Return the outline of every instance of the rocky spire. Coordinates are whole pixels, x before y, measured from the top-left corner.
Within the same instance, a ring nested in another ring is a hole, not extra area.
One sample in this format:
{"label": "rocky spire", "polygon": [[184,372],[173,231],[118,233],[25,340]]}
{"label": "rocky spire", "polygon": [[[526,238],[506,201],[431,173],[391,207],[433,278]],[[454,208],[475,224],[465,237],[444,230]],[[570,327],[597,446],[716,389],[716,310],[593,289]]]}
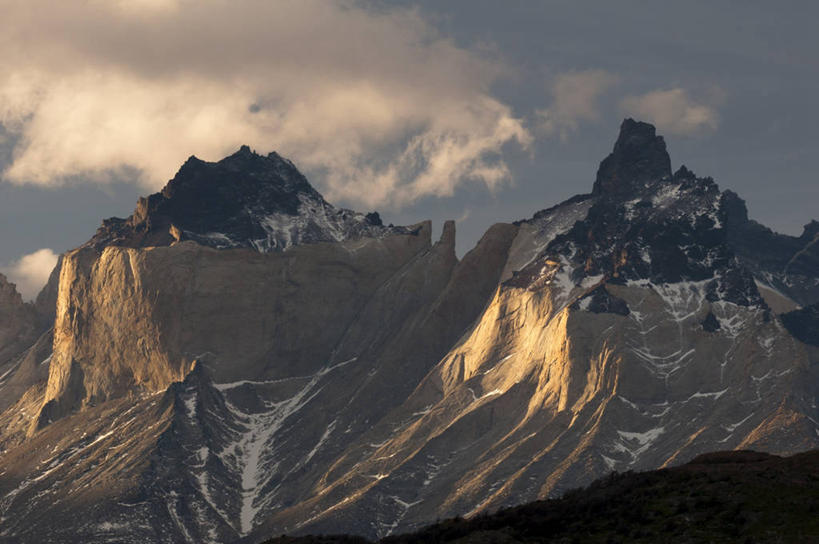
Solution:
{"label": "rocky spire", "polygon": [[663,136],[657,136],[653,125],[628,118],[623,121],[618,138],[611,154],[601,162],[593,189],[593,195],[627,193],[650,182],[671,175],[670,159]]}

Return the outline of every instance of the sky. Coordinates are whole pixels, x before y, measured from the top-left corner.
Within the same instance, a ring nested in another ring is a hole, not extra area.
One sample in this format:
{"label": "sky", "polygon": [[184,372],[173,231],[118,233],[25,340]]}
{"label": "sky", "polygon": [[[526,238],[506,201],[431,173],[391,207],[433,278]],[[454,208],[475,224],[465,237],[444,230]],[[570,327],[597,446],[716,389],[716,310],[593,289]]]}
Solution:
{"label": "sky", "polygon": [[26,0],[0,0],[0,223],[0,268],[30,300],[44,283],[59,254],[87,241],[105,217],[130,215],[138,196],[158,191],[190,155],[216,161],[246,143],[262,154],[275,150],[293,161],[330,202],[364,212],[378,209],[385,221],[404,225],[431,218],[437,232],[445,219],[457,220],[459,254],[468,251],[493,222],[518,220],[591,188],[599,162],[609,153],[624,116],[652,122],[666,139],[674,168],[682,164],[746,198],[751,217],[781,232],[798,235],[809,220],[818,217],[819,187],[814,157],[819,156],[819,33],[814,31],[819,9],[815,2],[693,1],[684,3],[580,1],[502,2],[483,0],[279,0]]}

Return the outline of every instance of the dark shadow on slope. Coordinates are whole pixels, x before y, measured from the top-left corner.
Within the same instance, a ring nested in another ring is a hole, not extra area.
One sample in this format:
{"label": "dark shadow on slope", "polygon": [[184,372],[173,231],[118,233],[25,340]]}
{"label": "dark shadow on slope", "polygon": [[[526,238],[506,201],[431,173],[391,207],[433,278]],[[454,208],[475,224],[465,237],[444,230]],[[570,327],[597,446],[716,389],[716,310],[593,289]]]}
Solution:
{"label": "dark shadow on slope", "polygon": [[[689,463],[675,468],[639,473],[614,473],[595,482],[586,488],[570,491],[559,499],[536,502],[465,520],[458,518],[443,521],[414,533],[381,539],[381,544],[457,543],[462,544],[507,543],[573,543],[656,542],[670,538],[677,542],[819,542],[819,449],[785,458],[751,451],[720,452],[701,455]],[[345,536],[292,538],[284,536],[270,540],[264,544],[360,543],[368,541]]]}

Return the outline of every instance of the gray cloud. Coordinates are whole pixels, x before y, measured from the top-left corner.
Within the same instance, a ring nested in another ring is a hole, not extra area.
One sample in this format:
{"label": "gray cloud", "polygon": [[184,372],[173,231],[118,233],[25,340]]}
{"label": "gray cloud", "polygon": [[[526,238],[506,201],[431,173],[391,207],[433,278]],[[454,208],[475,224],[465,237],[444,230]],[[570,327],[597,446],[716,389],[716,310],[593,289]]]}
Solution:
{"label": "gray cloud", "polygon": [[527,146],[532,138],[508,106],[490,94],[490,86],[504,72],[500,63],[461,49],[444,39],[412,9],[367,10],[354,2],[226,0],[138,0],[53,2],[32,0],[22,3],[0,0],[4,15],[0,25],[0,122],[19,139],[4,178],[15,183],[60,184],[77,175],[103,184],[136,167],[145,186],[157,189],[189,154],[215,160],[245,142],[262,151],[275,148],[308,169],[323,171],[327,197],[398,206],[428,195],[449,196],[460,183],[477,182],[495,189],[510,177],[500,149],[511,141]]}
{"label": "gray cloud", "polygon": [[691,98],[686,90],[681,88],[673,88],[665,90],[657,90],[638,96],[630,96],[623,99],[621,103],[622,110],[627,114],[636,116],[650,121],[656,125],[660,130],[670,134],[689,135],[703,130],[716,129],[719,123],[718,114],[713,106],[696,102]]}
{"label": "gray cloud", "polygon": [[541,133],[551,136],[556,135],[565,140],[569,135],[577,130],[581,122],[590,122],[599,120],[598,98],[617,82],[617,77],[610,73],[603,70],[586,70],[565,73],[557,76],[551,87],[553,101],[548,108],[537,111],[538,123],[538,128]]}

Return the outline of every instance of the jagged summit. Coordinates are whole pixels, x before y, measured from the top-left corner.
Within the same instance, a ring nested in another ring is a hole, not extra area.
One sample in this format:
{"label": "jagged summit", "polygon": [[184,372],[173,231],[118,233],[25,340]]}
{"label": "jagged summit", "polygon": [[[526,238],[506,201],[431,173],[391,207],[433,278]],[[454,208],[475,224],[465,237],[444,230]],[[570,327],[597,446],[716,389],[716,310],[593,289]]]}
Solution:
{"label": "jagged summit", "polygon": [[[581,195],[535,215],[532,222],[555,221],[548,219],[575,209],[568,221],[557,221],[561,229],[543,251],[542,259],[561,264],[564,269],[571,269],[571,281],[579,281],[586,277],[602,276],[617,281],[645,279],[657,282],[700,281],[714,276],[714,270],[727,268],[733,256],[725,241],[724,225],[726,218],[721,192],[711,178],[699,178],[683,164],[673,175],[664,137],[657,135],[654,125],[625,118],[612,152],[601,162],[591,195]],[[532,262],[528,275],[524,269],[515,282],[522,285],[530,281],[529,275],[540,276],[538,265]],[[758,298],[749,293],[751,301]]]}
{"label": "jagged summit", "polygon": [[23,303],[22,297],[16,289],[16,285],[8,280],[8,279],[4,274],[0,273],[0,301],[3,301],[4,306],[21,306]]}
{"label": "jagged summit", "polygon": [[[174,178],[170,180],[160,194],[170,201],[170,205],[182,205],[195,202],[205,208],[199,212],[209,211],[221,202],[232,207],[254,204],[259,204],[270,210],[279,210],[292,215],[298,214],[298,195],[305,194],[318,200],[324,199],[290,161],[273,152],[265,156],[256,153],[244,144],[237,152],[226,157],[214,164],[201,160],[194,156],[188,159]],[[213,171],[220,173],[223,177],[212,176]],[[224,175],[229,172],[235,175]]]}
{"label": "jagged summit", "polygon": [[262,252],[282,250],[302,243],[338,241],[410,231],[402,227],[383,227],[377,213],[363,214],[335,207],[326,201],[290,161],[273,152],[265,156],[257,154],[245,145],[235,153],[215,163],[205,161],[191,156],[161,191],[139,200],[133,215],[126,219],[108,218],[87,245],[98,247],[113,245],[136,247],[169,245],[177,241],[188,240],[216,248],[250,247]]}
{"label": "jagged summit", "polygon": [[650,124],[626,118],[622,124],[612,153],[601,162],[592,193],[575,197],[559,205],[539,212],[528,222],[552,233],[540,256],[519,272],[512,283],[519,286],[538,287],[544,267],[558,277],[560,269],[571,284],[581,284],[585,278],[604,277],[608,281],[624,282],[645,280],[657,284],[681,282],[706,282],[709,298],[747,306],[765,305],[756,283],[761,282],[804,304],[811,304],[819,300],[819,288],[811,271],[819,269],[819,244],[814,242],[819,223],[809,223],[800,237],[778,234],[750,219],[745,202],[731,190],[721,191],[711,177],[698,177],[684,164],[672,174],[665,141]]}
{"label": "jagged summit", "polygon": [[685,165],[681,165],[677,171],[673,175],[673,179],[678,180],[691,179],[695,179],[696,177],[695,173],[686,167]]}
{"label": "jagged summit", "polygon": [[671,175],[670,159],[663,136],[656,136],[656,130],[653,125],[628,118],[621,125],[619,135],[612,152],[600,165],[593,190],[594,195],[628,193],[648,182],[655,181]]}

